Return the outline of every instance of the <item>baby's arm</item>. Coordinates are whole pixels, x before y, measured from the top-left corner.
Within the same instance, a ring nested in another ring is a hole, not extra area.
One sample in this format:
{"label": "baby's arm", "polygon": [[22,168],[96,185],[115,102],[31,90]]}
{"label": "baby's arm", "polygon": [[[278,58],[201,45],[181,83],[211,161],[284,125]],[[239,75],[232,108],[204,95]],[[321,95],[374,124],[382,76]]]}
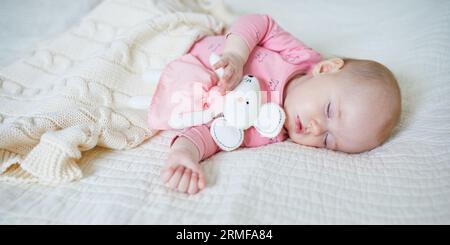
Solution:
{"label": "baby's arm", "polygon": [[250,54],[257,45],[279,53],[287,62],[294,64],[304,64],[306,69],[310,69],[309,65],[317,62],[321,59],[320,54],[306,46],[299,40],[281,28],[270,16],[266,15],[251,14],[245,15],[237,19],[228,32],[222,57],[220,61],[213,65],[214,69],[224,68],[224,74],[219,82],[222,92],[233,89],[238,85],[243,74],[243,68]]}
{"label": "baby's arm", "polygon": [[320,61],[320,54],[311,49],[298,39],[287,32],[273,20],[270,16],[266,15],[251,14],[249,15],[245,15],[239,18],[231,27],[228,35],[234,35],[238,36],[244,40],[250,52],[258,45],[273,51],[277,52],[288,62],[294,64],[299,64],[307,60],[314,61]]}
{"label": "baby's arm", "polygon": [[206,182],[203,171],[200,165],[200,162],[205,159],[216,153],[219,149],[212,138],[209,132],[209,128],[206,124],[201,126],[192,127],[182,131],[172,140],[172,144],[166,164],[161,173],[161,180],[170,188],[181,192],[185,192],[190,194],[194,194],[201,190],[206,186]]}

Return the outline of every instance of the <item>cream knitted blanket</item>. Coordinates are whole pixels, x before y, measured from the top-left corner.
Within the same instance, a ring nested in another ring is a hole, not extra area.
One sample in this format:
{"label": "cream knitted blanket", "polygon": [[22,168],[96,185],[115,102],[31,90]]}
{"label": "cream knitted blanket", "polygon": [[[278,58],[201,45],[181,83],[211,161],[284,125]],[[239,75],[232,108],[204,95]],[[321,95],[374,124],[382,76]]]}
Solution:
{"label": "cream knitted blanket", "polygon": [[[230,21],[230,14],[225,11],[221,2],[203,1],[194,1],[108,0],[99,5],[96,9],[82,20],[80,24],[54,39],[42,44],[33,54],[14,64],[0,70],[0,180],[38,181],[56,183],[66,182],[79,179],[83,176],[77,164],[83,152],[98,146],[122,150],[133,148],[155,134],[147,128],[146,111],[134,110],[127,107],[127,100],[133,96],[150,94],[156,83],[142,80],[142,73],[149,69],[160,69],[171,60],[187,51],[193,42],[206,35],[222,33],[225,22]],[[224,21],[218,21],[213,15]]]}

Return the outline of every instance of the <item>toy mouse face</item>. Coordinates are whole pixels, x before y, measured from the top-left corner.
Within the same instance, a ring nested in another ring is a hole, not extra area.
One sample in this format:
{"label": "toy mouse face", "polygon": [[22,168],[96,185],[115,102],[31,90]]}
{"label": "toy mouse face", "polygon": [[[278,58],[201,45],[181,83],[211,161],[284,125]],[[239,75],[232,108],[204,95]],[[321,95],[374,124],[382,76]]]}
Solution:
{"label": "toy mouse face", "polygon": [[252,126],[252,125],[257,119],[261,104],[260,87],[258,80],[254,76],[250,75],[245,75],[240,84],[232,91],[227,93],[225,98],[224,109],[223,114],[227,121],[228,125],[244,130]]}

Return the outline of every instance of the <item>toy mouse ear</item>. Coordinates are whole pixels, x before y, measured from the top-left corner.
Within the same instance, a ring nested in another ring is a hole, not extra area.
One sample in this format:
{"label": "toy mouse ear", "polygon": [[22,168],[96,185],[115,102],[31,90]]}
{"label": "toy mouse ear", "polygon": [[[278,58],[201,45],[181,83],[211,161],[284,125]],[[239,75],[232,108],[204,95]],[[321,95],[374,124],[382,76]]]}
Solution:
{"label": "toy mouse ear", "polygon": [[212,122],[210,129],[211,136],[219,147],[220,148],[225,151],[231,151],[237,148],[242,144],[244,137],[244,131],[236,128],[232,126],[227,125],[226,121],[224,117],[219,117]]}
{"label": "toy mouse ear", "polygon": [[281,107],[277,104],[273,103],[267,103],[261,106],[259,113],[258,118],[254,126],[256,129],[262,136],[270,138],[277,136],[280,132],[283,127],[286,118],[285,113]]}

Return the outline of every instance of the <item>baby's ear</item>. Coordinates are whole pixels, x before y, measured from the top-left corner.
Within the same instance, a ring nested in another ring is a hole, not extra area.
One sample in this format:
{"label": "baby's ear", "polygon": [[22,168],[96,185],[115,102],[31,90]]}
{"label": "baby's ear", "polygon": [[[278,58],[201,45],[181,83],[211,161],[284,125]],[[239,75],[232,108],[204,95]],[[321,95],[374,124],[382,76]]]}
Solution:
{"label": "baby's ear", "polygon": [[321,75],[319,74],[333,73],[338,71],[341,70],[344,65],[344,63],[343,59],[339,58],[332,58],[320,62],[317,64],[315,66],[312,73],[313,73],[314,76]]}

